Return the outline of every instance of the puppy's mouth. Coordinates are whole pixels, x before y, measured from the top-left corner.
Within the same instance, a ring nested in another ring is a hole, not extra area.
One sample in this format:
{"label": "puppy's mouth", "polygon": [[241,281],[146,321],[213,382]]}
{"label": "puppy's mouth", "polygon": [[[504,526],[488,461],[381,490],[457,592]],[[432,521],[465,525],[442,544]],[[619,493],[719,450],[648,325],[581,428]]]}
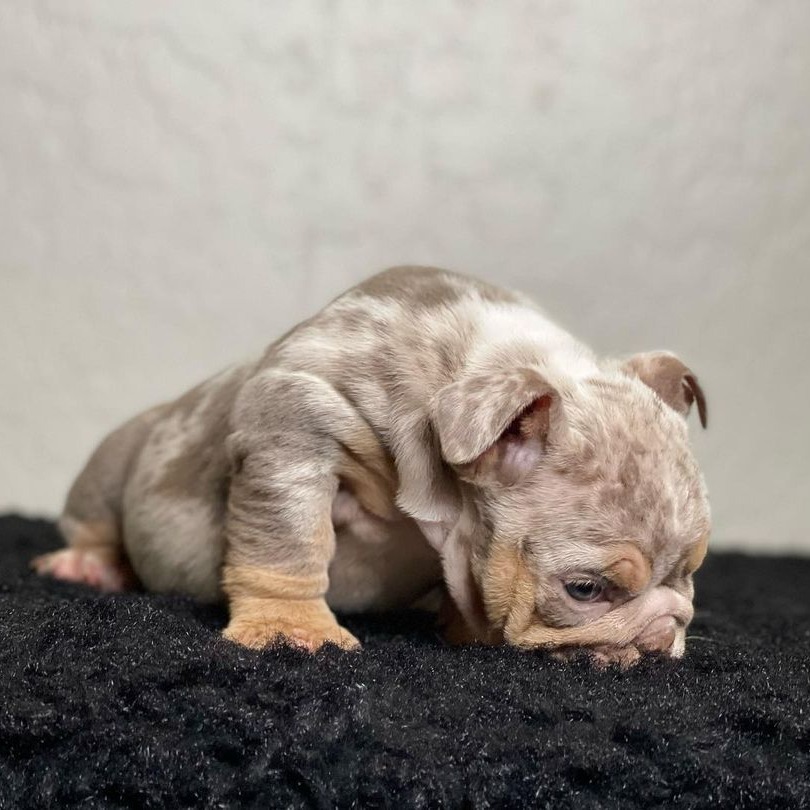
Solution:
{"label": "puppy's mouth", "polygon": [[681,658],[685,650],[686,626],[673,616],[660,616],[652,621],[633,642],[625,647],[612,647],[608,646],[594,649],[591,654],[598,665],[606,665],[617,664],[624,667],[631,666],[639,661],[642,656],[652,654],[672,658]]}
{"label": "puppy's mouth", "polygon": [[657,655],[673,658],[683,657],[685,643],[685,626],[672,616],[661,616],[649,623],[639,635],[628,644],[621,646],[613,644],[597,644],[587,647],[570,645],[552,649],[553,656],[559,659],[566,660],[588,654],[598,666],[618,665],[625,668],[634,665],[645,655]]}

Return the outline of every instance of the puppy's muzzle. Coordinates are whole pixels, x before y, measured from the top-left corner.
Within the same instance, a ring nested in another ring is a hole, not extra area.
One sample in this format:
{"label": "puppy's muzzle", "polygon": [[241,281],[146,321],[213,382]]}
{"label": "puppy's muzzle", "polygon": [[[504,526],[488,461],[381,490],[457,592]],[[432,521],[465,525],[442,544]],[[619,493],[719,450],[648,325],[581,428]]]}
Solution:
{"label": "puppy's muzzle", "polygon": [[635,646],[641,651],[650,652],[666,652],[670,650],[675,642],[678,628],[678,623],[674,616],[661,616],[650,623],[634,641]]}
{"label": "puppy's muzzle", "polygon": [[632,647],[641,651],[666,653],[675,656],[682,654],[685,629],[693,617],[693,608],[690,600],[669,587],[659,586],[615,608],[600,618],[576,627],[554,628],[533,625],[517,638],[507,640],[522,646],[541,646],[557,648],[586,647],[602,650],[618,650]]}
{"label": "puppy's muzzle", "polygon": [[[691,601],[681,594],[670,588],[662,586],[654,589],[645,597],[639,597],[640,603],[636,608],[636,615],[628,621],[628,627],[641,627],[629,644],[642,652],[664,653],[675,656],[682,655],[686,627],[690,622],[694,613]],[[633,601],[627,605],[628,610],[634,607]]]}
{"label": "puppy's muzzle", "polygon": [[[622,651],[636,650],[640,653],[659,653],[679,658],[684,652],[686,628],[694,614],[692,602],[682,595],[667,587],[658,587],[645,596],[633,601],[626,606],[628,613],[628,621],[621,638],[616,638],[613,647],[621,658]],[[624,643],[634,626],[641,628],[629,642]],[[630,612],[635,608],[635,616]]]}

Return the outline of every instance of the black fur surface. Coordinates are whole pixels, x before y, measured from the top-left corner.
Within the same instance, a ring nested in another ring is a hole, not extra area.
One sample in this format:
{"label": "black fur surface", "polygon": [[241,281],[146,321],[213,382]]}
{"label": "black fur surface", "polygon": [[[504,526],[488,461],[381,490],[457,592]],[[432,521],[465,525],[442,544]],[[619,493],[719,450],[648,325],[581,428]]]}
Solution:
{"label": "black fur surface", "polygon": [[698,576],[697,614],[684,662],[649,660],[629,672],[593,670],[587,663],[560,664],[543,654],[503,648],[446,648],[435,638],[428,616],[417,614],[344,619],[365,646],[361,653],[349,654],[330,648],[313,657],[291,649],[243,650],[219,638],[226,616],[223,609],[200,606],[185,598],[138,594],[100,596],[86,588],[37,579],[26,568],[31,556],[59,544],[51,523],[0,517],[0,807],[426,807],[672,807],[797,808],[810,806],[810,560],[711,555]]}

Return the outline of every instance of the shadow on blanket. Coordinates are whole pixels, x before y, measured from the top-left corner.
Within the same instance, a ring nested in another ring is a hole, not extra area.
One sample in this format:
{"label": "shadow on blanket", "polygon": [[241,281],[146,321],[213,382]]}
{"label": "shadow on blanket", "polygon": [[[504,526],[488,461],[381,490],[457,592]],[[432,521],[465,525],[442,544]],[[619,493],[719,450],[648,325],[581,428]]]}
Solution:
{"label": "shadow on blanket", "polygon": [[51,523],[0,517],[0,671],[3,681],[0,709],[0,807],[335,807],[608,807],[810,807],[810,560],[713,554],[698,576],[697,614],[684,662],[646,661],[630,672],[596,671],[583,662],[561,665],[542,653],[500,648],[446,648],[439,643],[423,613],[345,619],[347,626],[365,643],[362,654],[345,654],[330,647],[314,657],[286,648],[250,653],[220,639],[225,610],[197,605],[187,598],[134,594],[99,597],[87,588],[36,579],[26,569],[30,556],[59,544]]}

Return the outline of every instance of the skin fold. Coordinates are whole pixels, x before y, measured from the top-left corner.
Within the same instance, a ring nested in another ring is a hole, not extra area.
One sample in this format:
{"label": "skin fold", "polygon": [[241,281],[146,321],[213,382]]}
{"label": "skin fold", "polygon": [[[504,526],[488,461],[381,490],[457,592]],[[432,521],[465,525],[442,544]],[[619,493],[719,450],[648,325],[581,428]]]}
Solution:
{"label": "skin fold", "polygon": [[175,400],[138,415],[103,439],[70,490],[60,525],[68,547],[33,560],[36,571],[114,591],[139,584],[153,591],[181,591],[202,600],[227,600],[231,617],[224,636],[252,648],[282,641],[314,650],[328,641],[350,650],[359,644],[336,620],[332,610],[356,612],[410,606],[440,586],[448,596],[439,616],[448,640],[550,648],[562,657],[586,647],[598,661],[630,664],[647,651],[682,656],[692,609],[692,575],[704,557],[711,523],[705,485],[688,444],[686,418],[694,402],[705,427],[707,404],[693,372],[671,353],[654,351],[624,360],[603,360],[549,320],[528,297],[432,267],[398,267],[386,271],[353,288],[269,346],[260,359],[229,368]]}

